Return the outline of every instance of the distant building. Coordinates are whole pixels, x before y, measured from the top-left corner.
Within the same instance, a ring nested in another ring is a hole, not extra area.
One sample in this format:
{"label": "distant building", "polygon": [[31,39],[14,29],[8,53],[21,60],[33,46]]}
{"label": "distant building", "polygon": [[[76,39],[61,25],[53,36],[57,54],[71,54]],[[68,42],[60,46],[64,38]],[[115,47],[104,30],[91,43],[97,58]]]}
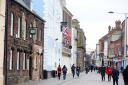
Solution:
{"label": "distant building", "polygon": [[7,0],[7,16],[6,14],[7,20],[7,24],[6,22],[7,28],[7,39],[6,43],[7,48],[6,50],[7,52],[5,68],[7,69],[5,70],[6,76],[6,84],[4,85],[15,85],[22,82],[29,80],[39,80],[43,78],[42,76],[43,62],[43,51],[42,51],[44,46],[43,43],[44,39],[43,34],[44,36],[44,20],[36,14],[31,11],[27,6],[23,5],[25,3],[15,0]]}
{"label": "distant building", "polygon": [[114,64],[119,66],[120,68],[122,64],[123,52],[123,38],[122,34],[123,34],[122,32],[121,23],[120,21],[116,21],[115,23],[115,27],[113,28],[112,29],[109,25],[108,30],[109,28],[108,34],[107,34],[100,39],[99,42],[99,46],[100,44],[99,48],[99,52],[101,60],[102,63],[100,64],[105,65],[114,65]]}

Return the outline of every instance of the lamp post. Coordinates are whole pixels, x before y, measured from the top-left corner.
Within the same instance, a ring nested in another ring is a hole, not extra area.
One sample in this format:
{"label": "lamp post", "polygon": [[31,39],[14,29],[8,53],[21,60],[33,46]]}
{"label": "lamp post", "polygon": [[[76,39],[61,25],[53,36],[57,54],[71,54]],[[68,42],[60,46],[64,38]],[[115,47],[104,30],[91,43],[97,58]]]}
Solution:
{"label": "lamp post", "polygon": [[119,14],[123,14],[125,17],[125,22],[124,35],[124,53],[123,57],[125,58],[127,55],[127,17],[128,13],[122,13],[110,11],[108,13],[114,14],[113,13]]}

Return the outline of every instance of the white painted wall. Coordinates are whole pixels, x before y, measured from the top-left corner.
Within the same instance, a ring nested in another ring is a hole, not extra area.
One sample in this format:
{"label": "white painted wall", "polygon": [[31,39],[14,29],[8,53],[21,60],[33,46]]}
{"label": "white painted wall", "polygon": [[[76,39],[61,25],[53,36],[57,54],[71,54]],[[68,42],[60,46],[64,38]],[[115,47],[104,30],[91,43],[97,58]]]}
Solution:
{"label": "white painted wall", "polygon": [[108,41],[106,39],[104,42],[104,57],[107,58],[108,52]]}
{"label": "white painted wall", "polygon": [[[43,16],[44,14],[43,18],[46,22],[45,24],[44,39],[44,69],[46,69],[50,71],[52,70],[56,70],[59,63],[61,63],[62,51],[62,46],[61,41],[62,43],[62,37],[60,29],[60,22],[62,22],[62,8],[60,2],[60,0],[43,0],[44,2],[43,1],[44,5],[44,10],[43,14],[44,12]],[[60,58],[60,62],[59,60]],[[56,40],[57,39],[59,40]]]}
{"label": "white painted wall", "polygon": [[75,64],[76,65],[77,52],[77,41],[74,39],[77,38],[77,30],[74,28],[72,28],[71,43],[72,47],[71,52],[71,64]]}
{"label": "white painted wall", "polygon": [[0,85],[3,85],[4,76],[3,75],[3,67],[4,53],[4,40],[5,26],[5,4],[6,4],[5,0],[0,0],[0,50],[1,48],[0,53],[0,61],[1,59],[0,64]]}

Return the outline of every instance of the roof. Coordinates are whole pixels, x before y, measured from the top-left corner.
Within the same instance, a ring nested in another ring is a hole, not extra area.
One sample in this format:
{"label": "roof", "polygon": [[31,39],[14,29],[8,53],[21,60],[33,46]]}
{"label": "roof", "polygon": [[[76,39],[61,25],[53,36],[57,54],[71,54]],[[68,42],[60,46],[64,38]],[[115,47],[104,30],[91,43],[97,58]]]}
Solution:
{"label": "roof", "polygon": [[42,19],[39,15],[32,11],[30,9],[22,0],[13,0],[20,5],[28,11],[34,15],[42,21],[44,22],[46,21]]}
{"label": "roof", "polygon": [[73,16],[73,14],[65,7],[63,7],[64,11],[66,11],[72,18]]}
{"label": "roof", "polygon": [[118,31],[122,31],[123,30],[118,28],[119,29],[114,28],[116,29],[113,29],[108,33],[98,40],[103,41],[108,37],[108,36],[113,34],[113,33]]}

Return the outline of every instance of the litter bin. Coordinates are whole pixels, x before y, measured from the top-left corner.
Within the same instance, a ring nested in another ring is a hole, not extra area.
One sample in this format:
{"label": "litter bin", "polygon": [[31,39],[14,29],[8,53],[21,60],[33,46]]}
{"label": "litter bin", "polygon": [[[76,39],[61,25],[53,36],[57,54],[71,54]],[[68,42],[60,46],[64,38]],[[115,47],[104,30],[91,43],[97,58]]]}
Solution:
{"label": "litter bin", "polygon": [[55,78],[56,76],[56,72],[57,71],[53,70],[52,70],[51,74],[52,72],[52,77]]}
{"label": "litter bin", "polygon": [[48,74],[47,70],[44,70],[43,73],[43,78],[46,79],[48,78]]}

